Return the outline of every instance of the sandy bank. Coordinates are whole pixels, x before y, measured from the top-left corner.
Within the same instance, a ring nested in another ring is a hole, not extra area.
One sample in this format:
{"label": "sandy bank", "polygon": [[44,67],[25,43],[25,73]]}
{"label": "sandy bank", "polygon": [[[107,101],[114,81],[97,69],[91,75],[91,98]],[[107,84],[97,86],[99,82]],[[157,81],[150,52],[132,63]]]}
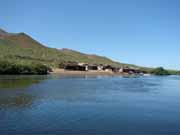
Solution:
{"label": "sandy bank", "polygon": [[126,74],[120,73],[116,73],[108,71],[69,71],[62,69],[53,69],[53,73],[52,71],[51,74],[57,74],[72,75],[128,75]]}

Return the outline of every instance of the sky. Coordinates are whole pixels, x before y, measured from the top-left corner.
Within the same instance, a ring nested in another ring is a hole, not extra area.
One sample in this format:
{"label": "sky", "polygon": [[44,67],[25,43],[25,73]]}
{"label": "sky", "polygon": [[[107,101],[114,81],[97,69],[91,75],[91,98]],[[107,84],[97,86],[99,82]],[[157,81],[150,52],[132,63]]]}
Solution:
{"label": "sky", "polygon": [[1,28],[9,32],[24,32],[45,45],[54,48],[67,48],[91,54],[96,54],[108,57],[116,61],[151,67],[157,67],[162,66],[169,69],[180,69],[180,0],[0,0],[0,28]]}

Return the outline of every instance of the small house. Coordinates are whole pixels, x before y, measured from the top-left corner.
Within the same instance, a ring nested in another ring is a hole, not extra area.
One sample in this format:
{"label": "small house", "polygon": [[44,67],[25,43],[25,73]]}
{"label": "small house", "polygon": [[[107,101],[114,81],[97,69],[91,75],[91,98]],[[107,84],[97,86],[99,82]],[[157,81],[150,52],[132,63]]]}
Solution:
{"label": "small house", "polygon": [[108,72],[112,72],[114,68],[110,65],[106,65],[108,66],[104,66],[103,69],[104,71]]}

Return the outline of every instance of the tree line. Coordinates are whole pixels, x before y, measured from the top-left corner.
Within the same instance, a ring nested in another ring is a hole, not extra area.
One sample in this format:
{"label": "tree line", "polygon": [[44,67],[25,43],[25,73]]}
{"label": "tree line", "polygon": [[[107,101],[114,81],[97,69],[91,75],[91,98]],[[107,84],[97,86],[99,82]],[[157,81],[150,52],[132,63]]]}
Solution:
{"label": "tree line", "polygon": [[180,75],[180,71],[167,70],[162,67],[159,67],[154,69],[149,73],[156,75]]}
{"label": "tree line", "polygon": [[24,64],[19,64],[6,61],[0,61],[0,74],[3,75],[22,75],[20,74],[24,75],[28,74],[33,75],[41,75],[48,74],[51,69],[47,66],[43,64],[38,63],[26,64],[28,65]]}

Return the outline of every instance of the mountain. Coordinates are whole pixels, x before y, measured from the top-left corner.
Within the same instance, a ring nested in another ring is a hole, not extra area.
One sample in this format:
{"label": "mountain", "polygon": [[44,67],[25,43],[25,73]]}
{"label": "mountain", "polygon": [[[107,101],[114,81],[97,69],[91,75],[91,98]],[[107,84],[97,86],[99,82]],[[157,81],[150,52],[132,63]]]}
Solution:
{"label": "mountain", "polygon": [[8,33],[7,32],[1,29],[0,30],[0,35],[4,35]]}
{"label": "mountain", "polygon": [[9,33],[1,29],[0,30],[0,60],[6,60],[10,62],[18,63],[22,64],[27,63],[31,63],[35,62],[45,64],[51,67],[57,67],[59,63],[68,61],[79,62],[89,63],[98,64],[108,64],[114,66],[127,66],[136,67],[138,66],[126,64],[116,62],[108,58],[96,55],[85,54],[80,52],[68,49],[56,49],[47,47],[38,42],[28,35],[24,33]]}
{"label": "mountain", "polygon": [[2,29],[0,29],[0,38],[3,38],[11,35],[12,34],[5,31]]}

